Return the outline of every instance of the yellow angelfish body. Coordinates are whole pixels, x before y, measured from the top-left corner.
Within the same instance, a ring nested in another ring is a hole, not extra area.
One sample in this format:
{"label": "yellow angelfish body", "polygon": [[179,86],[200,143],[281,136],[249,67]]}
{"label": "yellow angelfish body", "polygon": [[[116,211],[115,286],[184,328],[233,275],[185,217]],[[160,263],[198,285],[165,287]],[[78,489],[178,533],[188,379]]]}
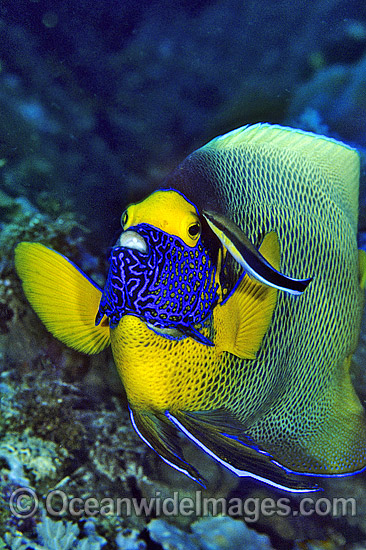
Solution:
{"label": "yellow angelfish body", "polygon": [[[38,244],[22,243],[16,248],[16,266],[28,299],[48,329],[67,345],[87,353],[98,353],[109,343],[130,404],[132,422],[142,438],[170,464],[200,482],[199,473],[183,459],[175,433],[178,428],[208,454],[240,476],[249,476],[289,491],[313,490],[312,476],[345,475],[362,470],[366,464],[366,436],[364,411],[352,386],[349,373],[350,360],[359,335],[366,279],[366,255],[357,251],[359,157],[355,150],[331,139],[283,127],[257,124],[222,135],[190,155],[155,193],[126,210],[122,236],[143,226],[180,238],[187,253],[207,244],[216,269],[209,284],[217,286],[217,298],[211,314],[193,328],[201,333],[203,340],[156,326],[137,314],[124,314],[114,327],[106,315],[94,326],[102,291],[62,256]],[[177,291],[172,283],[166,290],[175,300]],[[293,284],[277,277],[277,270],[286,275]],[[192,270],[188,285],[199,276]],[[274,268],[272,272],[263,267],[266,261]]]}

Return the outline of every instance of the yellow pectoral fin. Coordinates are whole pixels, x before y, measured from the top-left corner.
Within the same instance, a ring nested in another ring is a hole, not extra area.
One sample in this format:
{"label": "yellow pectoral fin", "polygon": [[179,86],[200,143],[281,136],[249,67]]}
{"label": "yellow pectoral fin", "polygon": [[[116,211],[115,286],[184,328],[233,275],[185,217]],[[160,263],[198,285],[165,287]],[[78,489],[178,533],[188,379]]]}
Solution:
{"label": "yellow pectoral fin", "polygon": [[79,351],[89,354],[97,354],[110,344],[109,325],[105,317],[99,326],[95,327],[95,319],[102,293],[99,287],[94,283],[71,262],[60,254],[38,243],[21,242],[15,249],[15,264],[16,270],[22,282],[25,294],[30,303],[48,330],[57,338],[68,346]]}
{"label": "yellow pectoral fin", "polygon": [[[223,305],[215,309],[215,324],[220,327],[220,337],[219,347],[243,359],[254,359],[271,321],[277,298],[277,289],[256,282],[246,274],[235,291]],[[280,251],[278,239],[275,231],[266,235],[260,248],[261,254],[278,270],[280,265]]]}
{"label": "yellow pectoral fin", "polygon": [[359,277],[361,289],[365,290],[366,286],[366,253],[365,251],[360,249],[358,252],[359,254]]}

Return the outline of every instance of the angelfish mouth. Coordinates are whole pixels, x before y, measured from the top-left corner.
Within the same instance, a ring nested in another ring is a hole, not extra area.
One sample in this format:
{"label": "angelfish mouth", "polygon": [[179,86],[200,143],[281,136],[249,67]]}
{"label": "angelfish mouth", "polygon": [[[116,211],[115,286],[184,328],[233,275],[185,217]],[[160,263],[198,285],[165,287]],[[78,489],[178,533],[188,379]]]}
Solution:
{"label": "angelfish mouth", "polygon": [[148,322],[146,322],[146,326],[150,329],[157,333],[163,336],[170,336],[170,337],[179,339],[184,337],[185,335],[179,329],[175,328],[163,328],[157,327],[154,325]]}
{"label": "angelfish mouth", "polygon": [[139,251],[143,253],[147,253],[148,249],[147,244],[144,238],[136,232],[127,230],[121,234],[115,246],[119,246]]}

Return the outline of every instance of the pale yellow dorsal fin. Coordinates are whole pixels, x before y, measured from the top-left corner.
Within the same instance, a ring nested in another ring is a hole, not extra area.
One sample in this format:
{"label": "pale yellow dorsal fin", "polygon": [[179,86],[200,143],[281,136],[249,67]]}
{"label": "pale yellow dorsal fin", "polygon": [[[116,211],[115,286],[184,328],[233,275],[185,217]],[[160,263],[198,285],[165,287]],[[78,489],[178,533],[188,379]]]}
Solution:
{"label": "pale yellow dorsal fin", "polygon": [[[227,351],[243,359],[254,359],[271,321],[277,297],[277,289],[262,284],[245,275],[235,291],[223,305],[216,308],[214,312],[214,323],[217,328],[218,338],[217,345],[220,350]],[[261,255],[278,270],[280,266],[280,251],[278,237],[274,231],[266,235],[260,248]]]}
{"label": "pale yellow dorsal fin", "polygon": [[39,243],[22,242],[15,248],[15,266],[22,283],[25,294],[30,303],[48,330],[58,339],[73,349],[89,354],[99,353],[103,349],[109,345],[110,341],[108,321],[104,318],[99,326],[95,327],[95,319],[101,296],[101,290],[67,258]]}
{"label": "pale yellow dorsal fin", "polygon": [[359,275],[360,285],[363,290],[366,288],[366,251],[360,249],[358,252],[359,252]]}
{"label": "pale yellow dorsal fin", "polygon": [[202,147],[200,151],[212,148],[219,150],[229,149],[256,150],[261,149],[262,159],[266,153],[273,156],[276,151],[287,149],[286,159],[293,164],[296,171],[301,171],[302,164],[295,160],[301,156],[306,162],[317,166],[321,171],[328,186],[327,191],[338,206],[345,212],[354,228],[357,224],[360,165],[359,155],[357,150],[337,140],[324,136],[296,129],[274,125],[258,123],[250,126],[244,126],[215,138]]}

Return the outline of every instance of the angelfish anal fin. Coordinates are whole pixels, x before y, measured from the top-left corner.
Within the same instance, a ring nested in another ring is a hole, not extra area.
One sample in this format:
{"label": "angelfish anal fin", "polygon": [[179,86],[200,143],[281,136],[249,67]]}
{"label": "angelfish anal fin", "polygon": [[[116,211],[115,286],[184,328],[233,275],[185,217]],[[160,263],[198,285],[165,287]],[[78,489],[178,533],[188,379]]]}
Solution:
{"label": "angelfish anal fin", "polygon": [[202,450],[233,473],[240,477],[249,477],[276,488],[295,493],[313,492],[321,489],[312,480],[301,475],[289,471],[276,462],[270,454],[260,447],[244,433],[239,421],[228,411],[221,409],[220,410],[195,412],[189,411],[180,411],[172,413],[166,412],[167,418]]}

